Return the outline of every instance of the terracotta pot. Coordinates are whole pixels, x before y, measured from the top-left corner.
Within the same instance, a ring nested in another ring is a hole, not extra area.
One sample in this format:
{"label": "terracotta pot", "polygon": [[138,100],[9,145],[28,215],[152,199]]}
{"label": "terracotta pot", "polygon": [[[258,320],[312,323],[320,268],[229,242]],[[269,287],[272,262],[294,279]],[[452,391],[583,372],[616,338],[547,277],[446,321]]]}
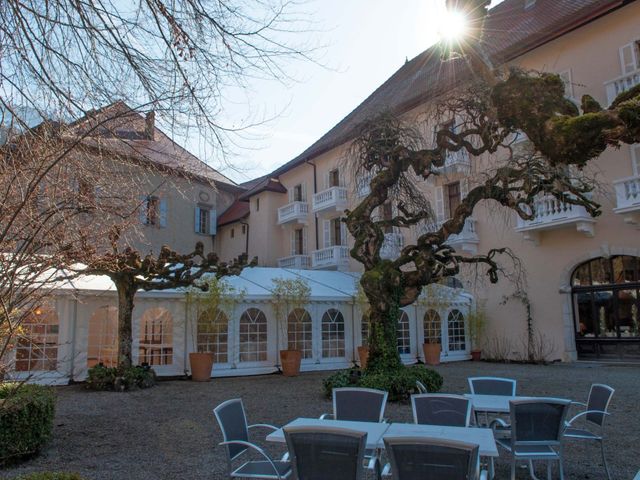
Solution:
{"label": "terracotta pot", "polygon": [[210,381],[212,368],[214,360],[213,353],[190,353],[189,356],[190,367],[193,381],[204,382]]}
{"label": "terracotta pot", "polygon": [[359,354],[360,367],[362,370],[366,369],[369,353],[369,347],[367,346],[359,346],[358,348],[357,346],[358,356]]}
{"label": "terracotta pot", "polygon": [[298,350],[280,350],[280,356],[282,371],[284,376],[290,377],[299,375],[302,356],[302,352]]}
{"label": "terracotta pot", "polygon": [[440,365],[441,346],[440,344],[424,343],[423,348],[425,363],[429,365]]}
{"label": "terracotta pot", "polygon": [[472,350],[471,353],[471,357],[472,361],[480,361],[481,359],[481,350]]}

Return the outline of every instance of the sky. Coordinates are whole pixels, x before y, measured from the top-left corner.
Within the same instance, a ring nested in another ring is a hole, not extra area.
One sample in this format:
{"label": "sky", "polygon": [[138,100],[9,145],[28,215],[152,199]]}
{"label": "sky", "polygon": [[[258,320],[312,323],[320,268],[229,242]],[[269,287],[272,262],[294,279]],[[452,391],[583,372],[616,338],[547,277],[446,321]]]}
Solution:
{"label": "sky", "polygon": [[[266,174],[298,155],[341,120],[405,63],[437,41],[442,30],[442,19],[446,10],[444,0],[310,0],[302,6],[302,11],[309,12],[313,21],[314,31],[301,34],[312,43],[323,47],[314,55],[316,62],[293,63],[289,71],[296,81],[287,83],[258,81],[251,82],[247,91],[238,96],[238,109],[246,108],[245,99],[250,103],[252,112],[260,118],[266,117],[274,119],[246,131],[244,137],[249,138],[233,150],[235,154],[223,163],[213,166],[238,183]],[[201,147],[191,144],[186,146],[196,155]]]}

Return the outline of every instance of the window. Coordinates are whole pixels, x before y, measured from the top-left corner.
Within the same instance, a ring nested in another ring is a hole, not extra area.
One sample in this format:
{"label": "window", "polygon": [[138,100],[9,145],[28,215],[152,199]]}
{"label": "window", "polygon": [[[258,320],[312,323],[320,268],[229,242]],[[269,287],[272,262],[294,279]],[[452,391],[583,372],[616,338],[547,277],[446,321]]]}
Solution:
{"label": "window", "polygon": [[340,218],[336,218],[331,220],[331,245],[334,246],[342,245],[342,239],[341,230],[342,230]]}
{"label": "window", "polygon": [[118,362],[117,355],[117,338],[118,322],[117,324],[118,311],[116,307],[108,306],[98,307],[89,320],[88,346],[87,353],[87,366],[90,368],[100,363],[108,367],[112,367],[117,366]]}
{"label": "window", "polygon": [[304,255],[304,232],[302,228],[293,231],[294,239],[294,250],[293,255]]}
{"label": "window", "polygon": [[140,210],[140,220],[142,224],[150,226],[163,227],[167,227],[167,200],[153,195],[148,195],[143,197],[142,196]]}
{"label": "window", "polygon": [[217,221],[216,211],[209,205],[201,204],[195,207],[195,232],[200,234],[211,235],[215,235],[217,227],[216,223]]}
{"label": "window", "polygon": [[233,227],[230,231],[230,237],[233,238],[234,238],[235,234],[234,228]]}
{"label": "window", "polygon": [[297,184],[293,189],[293,201],[304,201],[303,191],[303,187],[302,184]]}
{"label": "window", "polygon": [[439,314],[434,310],[431,309],[426,311],[423,319],[424,323],[424,343],[441,343],[441,318]]}
{"label": "window", "polygon": [[255,362],[267,360],[267,320],[265,315],[260,309],[254,308],[249,308],[240,316],[239,331],[239,342],[240,352],[239,357],[241,362]]}
{"label": "window", "polygon": [[622,46],[619,51],[622,74],[625,75],[632,73],[640,68],[640,40],[636,40],[634,41]]}
{"label": "window", "polygon": [[447,213],[449,218],[452,217],[455,211],[461,202],[460,182],[457,182],[446,185],[447,197],[447,206],[448,210]]}
{"label": "window", "polygon": [[458,310],[454,309],[449,314],[447,319],[448,331],[448,348],[449,352],[462,351],[466,350],[465,320],[463,314]]}
{"label": "window", "polygon": [[333,358],[344,357],[345,353],[345,341],[344,318],[342,314],[339,310],[331,308],[324,313],[322,317],[322,358]]}
{"label": "window", "polygon": [[329,172],[329,187],[336,187],[340,186],[340,180],[339,169],[334,169]]}
{"label": "window", "polygon": [[298,308],[293,310],[289,313],[287,322],[288,346],[289,350],[298,350],[302,352],[302,359],[312,358],[312,320],[308,311],[302,308]]}
{"label": "window", "polygon": [[222,311],[218,309],[210,309],[200,313],[198,317],[197,332],[197,351],[201,353],[214,353],[214,363],[219,364],[228,362],[228,327],[229,321],[227,315]]}
{"label": "window", "polygon": [[398,320],[397,331],[397,346],[399,354],[411,354],[410,327],[408,314],[404,311],[401,311],[400,316]]}
{"label": "window", "polygon": [[57,314],[51,306],[37,306],[23,320],[21,325],[22,333],[18,336],[15,360],[15,370],[19,372],[50,371],[57,369],[59,320]]}
{"label": "window", "polygon": [[169,365],[173,364],[173,347],[172,343],[173,335],[172,331],[173,327],[172,317],[168,310],[161,308],[150,308],[144,312],[141,319],[140,328],[139,363],[145,363],[152,366]]}
{"label": "window", "polygon": [[256,211],[259,211],[260,209],[260,198],[256,198]]}
{"label": "window", "polygon": [[[392,220],[393,218],[393,208],[391,202],[387,202],[383,204],[382,209],[382,214],[383,220],[388,221]],[[393,232],[393,228],[391,225],[387,225],[384,229],[385,234],[386,233],[391,233]]]}

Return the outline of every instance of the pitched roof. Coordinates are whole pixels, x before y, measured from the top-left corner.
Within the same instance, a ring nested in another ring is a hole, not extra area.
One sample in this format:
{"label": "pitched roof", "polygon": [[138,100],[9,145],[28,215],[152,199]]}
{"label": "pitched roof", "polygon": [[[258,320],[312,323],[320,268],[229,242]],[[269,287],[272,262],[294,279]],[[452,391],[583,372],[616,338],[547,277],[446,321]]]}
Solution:
{"label": "pitched roof", "polygon": [[248,216],[250,207],[248,202],[239,200],[235,200],[222,214],[218,217],[217,222],[217,226],[220,227],[232,223],[234,223]]}
{"label": "pitched roof", "polygon": [[[359,125],[371,115],[387,110],[400,114],[449,90],[473,74],[463,60],[442,62],[437,46],[433,46],[405,64],[348,115],[318,140],[299,155],[270,174],[275,177],[295,167],[352,139]],[[537,0],[532,8],[524,10],[524,0],[505,0],[490,10],[484,26],[483,47],[495,65],[502,64],[587,23],[633,0]]]}
{"label": "pitched roof", "polygon": [[279,193],[286,193],[287,190],[278,179],[273,177],[269,175],[269,176],[262,177],[262,180],[258,182],[249,190],[238,198],[242,201],[248,202],[251,196],[255,195],[264,191],[269,191]]}
{"label": "pitched roof", "polygon": [[154,125],[153,130],[153,138],[149,138],[146,133],[146,119],[140,113],[133,110],[120,100],[99,110],[92,112],[70,124],[71,129],[70,138],[76,135],[86,135],[81,141],[82,145],[111,152],[117,155],[122,155],[139,160],[152,162],[159,166],[197,176],[207,181],[211,181],[236,186],[233,181],[208,165],[179,145]]}

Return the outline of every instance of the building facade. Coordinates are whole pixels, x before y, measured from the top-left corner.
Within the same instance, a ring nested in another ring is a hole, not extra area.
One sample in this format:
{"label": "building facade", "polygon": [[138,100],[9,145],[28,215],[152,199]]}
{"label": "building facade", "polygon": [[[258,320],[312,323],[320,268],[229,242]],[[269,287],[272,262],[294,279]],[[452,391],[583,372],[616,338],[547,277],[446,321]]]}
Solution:
{"label": "building facade", "polygon": [[[524,294],[504,279],[491,286],[473,276],[459,278],[486,310],[490,323],[483,342],[486,355],[516,358],[527,356],[528,322],[525,305],[529,305],[539,355],[551,360],[597,359],[602,360],[640,360],[640,237],[638,231],[640,207],[640,144],[615,150],[611,148],[589,166],[589,173],[597,178],[600,188],[592,194],[602,206],[602,215],[592,219],[584,209],[542,197],[535,204],[535,219],[526,222],[494,203],[480,203],[460,234],[449,238],[449,245],[471,255],[499,246],[511,247],[526,268]],[[234,212],[217,225],[216,249],[229,257],[241,250],[259,258],[259,265],[295,269],[361,270],[348,253],[353,242],[340,219],[344,211],[367,193],[369,178],[354,178],[349,163],[349,148],[356,126],[374,113],[390,110],[429,133],[428,114],[438,98],[455,88],[456,66],[441,66],[438,52],[430,49],[405,64],[351,113],[303,153],[254,184],[234,204]],[[487,51],[496,64],[556,73],[565,81],[567,98],[578,100],[587,93],[606,107],[619,93],[640,83],[640,2],[632,1],[506,0],[491,10],[486,29]],[[484,171],[499,159],[495,157],[474,158],[464,152],[449,156],[441,176],[422,185],[439,223],[444,222]],[[407,242],[413,242],[420,232],[390,229],[386,234],[382,255],[392,259]],[[392,216],[395,206],[390,202],[377,215]]]}

